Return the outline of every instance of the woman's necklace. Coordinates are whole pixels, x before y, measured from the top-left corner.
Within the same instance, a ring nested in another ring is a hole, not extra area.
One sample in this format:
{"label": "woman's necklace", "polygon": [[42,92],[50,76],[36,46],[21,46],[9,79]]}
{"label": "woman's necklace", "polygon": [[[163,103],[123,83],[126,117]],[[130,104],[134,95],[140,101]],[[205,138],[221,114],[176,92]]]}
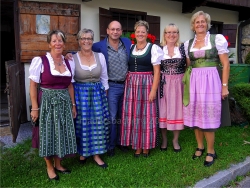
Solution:
{"label": "woman's necklace", "polygon": [[85,56],[87,55],[85,55],[81,52],[82,57],[84,57],[84,60],[87,61],[88,65],[90,65],[91,60],[93,53],[90,53],[92,54],[88,57]]}
{"label": "woman's necklace", "polygon": [[[138,48],[136,44],[136,48],[137,52],[141,51],[147,46],[147,42],[146,45],[142,48]],[[136,63],[136,59],[138,55],[135,55],[135,65]],[[136,66],[137,66],[137,65],[136,64]]]}
{"label": "woman's necklace", "polygon": [[198,42],[202,42],[201,41],[205,40],[205,36],[203,39],[199,40],[196,38],[197,43]]}
{"label": "woman's necklace", "polygon": [[59,66],[63,65],[62,64],[62,58],[54,58],[52,57],[54,61],[54,63],[58,65]]}
{"label": "woman's necklace", "polygon": [[142,51],[147,45],[147,42],[146,45],[142,48],[138,48],[137,44],[136,46],[136,50],[138,51]]}

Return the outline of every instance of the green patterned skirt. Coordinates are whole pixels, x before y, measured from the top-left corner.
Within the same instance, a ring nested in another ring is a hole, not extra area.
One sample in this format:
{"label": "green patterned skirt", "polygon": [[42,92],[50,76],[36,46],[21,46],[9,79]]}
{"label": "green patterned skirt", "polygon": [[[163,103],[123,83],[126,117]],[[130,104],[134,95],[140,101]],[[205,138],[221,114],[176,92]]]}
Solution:
{"label": "green patterned skirt", "polygon": [[72,103],[69,94],[68,89],[49,89],[41,88],[42,92],[40,109],[39,130],[39,156],[42,157],[59,156],[57,157],[62,158],[68,155],[74,154],[77,152],[76,145],[76,141],[74,123],[72,113]]}

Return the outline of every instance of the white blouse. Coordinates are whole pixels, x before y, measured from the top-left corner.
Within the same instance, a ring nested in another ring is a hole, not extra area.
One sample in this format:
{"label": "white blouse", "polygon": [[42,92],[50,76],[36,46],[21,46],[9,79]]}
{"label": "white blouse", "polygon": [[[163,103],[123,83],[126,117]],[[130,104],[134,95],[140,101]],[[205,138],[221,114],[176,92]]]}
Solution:
{"label": "white blouse", "polygon": [[164,46],[163,48],[163,52],[164,54],[163,59],[167,59],[178,58],[182,58],[181,55],[180,50],[179,52],[179,47],[175,46],[174,49],[174,55],[172,57],[168,55],[168,50],[167,46]]}
{"label": "white blouse", "polygon": [[[230,53],[229,52],[228,47],[228,43],[224,36],[220,34],[216,34],[215,41],[216,49],[218,50],[218,54]],[[202,50],[208,50],[212,48],[212,46],[210,40],[210,34],[208,31],[205,38],[205,46],[200,49],[194,48],[196,36],[195,37],[194,41],[193,39],[193,44],[191,45],[190,52],[192,52]],[[188,52],[189,40],[184,43],[184,45],[185,53],[187,58],[189,58]]]}
{"label": "white blouse", "polygon": [[[29,69],[29,77],[27,77],[37,83],[40,83],[40,74],[44,72],[44,66],[42,65],[42,61],[41,57],[34,57],[31,62]],[[64,56],[62,56],[62,62],[66,69],[66,71],[62,73],[58,72],[60,71],[55,70],[55,66],[54,61],[50,53],[48,51],[46,54],[47,59],[48,58],[50,69],[51,74],[54,76],[66,76],[70,77],[71,75],[71,74],[64,60]],[[69,62],[71,69],[71,70],[73,74],[72,64]],[[72,83],[74,80],[72,75],[72,77]]]}
{"label": "white blouse", "polygon": [[[151,49],[151,61],[152,65],[157,65],[161,64],[161,60],[163,59],[163,55],[164,55],[162,50],[158,45],[154,44],[153,45]],[[147,43],[147,46],[142,50],[137,51],[135,50],[136,48],[135,46],[132,52],[133,55],[143,55],[146,51],[148,48],[150,43]]]}
{"label": "white blouse", "polygon": [[[101,66],[102,66],[102,70],[100,78],[101,83],[102,83],[105,88],[105,90],[108,90],[109,89],[108,80],[108,76],[107,72],[106,61],[104,55],[102,53],[98,53],[99,58]],[[97,64],[96,63],[92,65],[90,67],[85,65],[83,65],[80,63],[79,63],[81,68],[84,70],[90,71],[97,67]],[[74,78],[75,72],[75,64],[74,59],[68,61],[70,62],[73,75]],[[77,52],[77,57],[79,62],[81,62],[80,59],[79,55]],[[96,59],[94,55],[95,61],[96,62]]]}

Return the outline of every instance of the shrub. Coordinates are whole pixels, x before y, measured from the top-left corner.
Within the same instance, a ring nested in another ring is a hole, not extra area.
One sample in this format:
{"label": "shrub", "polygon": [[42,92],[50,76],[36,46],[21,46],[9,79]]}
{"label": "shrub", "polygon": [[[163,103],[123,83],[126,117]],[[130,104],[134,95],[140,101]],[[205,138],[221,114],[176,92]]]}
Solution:
{"label": "shrub", "polygon": [[246,57],[245,60],[245,64],[250,64],[250,52],[249,52]]}
{"label": "shrub", "polygon": [[231,90],[230,90],[233,97],[241,109],[242,112],[245,117],[250,121],[250,84],[248,83],[238,83],[240,84],[236,84],[233,88],[232,86]]}

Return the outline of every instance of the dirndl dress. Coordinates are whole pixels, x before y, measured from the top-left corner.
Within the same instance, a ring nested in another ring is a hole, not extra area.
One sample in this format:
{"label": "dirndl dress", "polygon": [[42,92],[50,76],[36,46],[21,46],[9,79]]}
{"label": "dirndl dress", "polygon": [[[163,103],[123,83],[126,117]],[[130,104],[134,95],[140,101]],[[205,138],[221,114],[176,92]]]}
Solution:
{"label": "dirndl dress", "polygon": [[[74,79],[77,81],[73,84],[74,86],[75,97],[77,112],[77,116],[75,120],[75,125],[77,144],[77,152],[82,156],[87,157],[95,155],[102,154],[107,152],[107,145],[109,141],[109,116],[108,103],[106,93],[104,87],[100,81],[100,77],[102,70],[98,55],[95,52],[95,57],[97,65],[92,71],[84,70],[80,67],[80,63],[77,54],[73,55],[74,60],[76,69]],[[87,80],[91,77],[96,78],[96,82],[91,82]]]}
{"label": "dirndl dress", "polygon": [[[131,52],[129,62],[129,72],[126,79],[125,83],[124,100],[122,110],[121,135],[121,145],[126,146],[132,145],[132,149],[150,149],[156,147],[157,135],[157,123],[158,119],[157,112],[157,101],[149,102],[149,96],[153,83],[153,67],[151,63],[151,52],[152,44],[150,44],[147,50],[144,55],[138,56],[134,56]],[[131,50],[133,52],[134,45]]]}
{"label": "dirndl dress", "polygon": [[158,94],[159,94],[158,100],[159,106],[159,128],[165,128],[172,131],[177,130],[184,130],[183,117],[183,104],[182,100],[183,94],[183,86],[182,79],[184,74],[186,63],[186,58],[183,43],[179,48],[181,58],[165,59],[161,61],[161,80]]}
{"label": "dirndl dress", "polygon": [[[222,105],[221,92],[222,90],[220,74],[219,74],[221,70],[219,58],[215,43],[215,35],[210,35],[210,40],[212,48],[208,50],[201,50],[194,52],[190,52],[190,49],[193,42],[193,39],[189,41],[188,51],[191,62],[192,69],[190,77],[190,83],[189,92],[190,96],[188,105],[184,107],[184,124],[189,127],[194,128],[198,128],[202,130],[211,131],[215,130],[221,126],[222,122]],[[230,118],[229,109],[225,110],[228,116],[223,116],[229,120],[227,125],[231,125]],[[213,65],[215,63],[218,65]],[[226,105],[227,100],[225,100]]]}
{"label": "dirndl dress", "polygon": [[[42,60],[44,71],[41,75],[41,80],[39,96],[41,103],[40,103],[39,126],[39,157],[49,157],[56,156],[60,158],[74,154],[77,152],[76,147],[76,139],[75,134],[74,123],[72,113],[72,104],[70,96],[68,91],[68,87],[71,82],[72,76],[68,77],[64,76],[53,76],[50,71],[50,67],[48,59],[46,56],[42,56]],[[69,70],[71,71],[70,65],[66,59],[65,62]]]}

